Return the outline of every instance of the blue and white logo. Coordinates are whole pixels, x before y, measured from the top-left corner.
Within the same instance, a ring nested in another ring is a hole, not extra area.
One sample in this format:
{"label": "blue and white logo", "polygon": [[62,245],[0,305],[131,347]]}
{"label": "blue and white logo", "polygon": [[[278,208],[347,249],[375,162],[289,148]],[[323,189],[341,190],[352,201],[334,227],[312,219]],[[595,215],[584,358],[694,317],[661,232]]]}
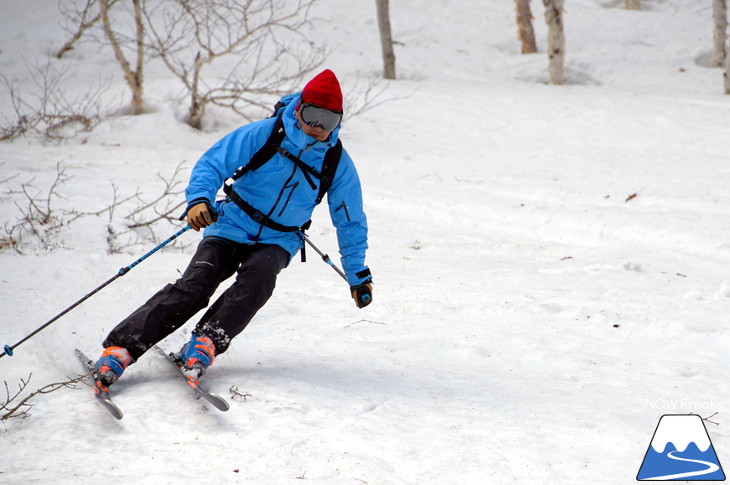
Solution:
{"label": "blue and white logo", "polygon": [[726,477],[720,464],[701,417],[693,414],[673,415],[668,414],[661,417],[637,475],[637,480],[644,481],[692,480],[701,481],[724,481]]}

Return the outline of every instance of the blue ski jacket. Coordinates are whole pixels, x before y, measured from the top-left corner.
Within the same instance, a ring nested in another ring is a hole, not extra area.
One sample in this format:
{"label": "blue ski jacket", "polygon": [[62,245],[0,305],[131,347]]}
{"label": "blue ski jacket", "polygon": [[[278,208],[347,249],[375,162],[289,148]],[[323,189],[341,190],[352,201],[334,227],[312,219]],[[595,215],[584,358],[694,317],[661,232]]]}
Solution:
{"label": "blue ski jacket", "polygon": [[[204,230],[204,237],[218,237],[245,244],[261,243],[278,245],[290,253],[290,260],[304,244],[297,232],[282,232],[265,226],[255,221],[228,198],[216,202],[216,195],[224,182],[240,167],[248,164],[251,157],[267,142],[277,118],[269,118],[240,127],[220,140],[204,153],[194,167],[185,193],[189,208],[200,202],[206,202],[218,212],[218,220]],[[319,188],[313,189],[302,172],[293,162],[277,152],[270,160],[255,170],[250,170],[234,182],[233,189],[249,204],[282,225],[300,227],[310,219],[315,207]],[[327,196],[331,220],[336,230],[342,265],[350,285],[358,285],[371,278],[365,262],[367,243],[367,222],[363,207],[361,186],[355,166],[350,156],[343,148],[339,164]],[[340,130],[339,125],[325,142],[321,142],[303,133],[294,113],[301,96],[301,92],[284,98],[288,103],[282,115],[286,135],[281,146],[321,174],[326,151],[335,144]]]}

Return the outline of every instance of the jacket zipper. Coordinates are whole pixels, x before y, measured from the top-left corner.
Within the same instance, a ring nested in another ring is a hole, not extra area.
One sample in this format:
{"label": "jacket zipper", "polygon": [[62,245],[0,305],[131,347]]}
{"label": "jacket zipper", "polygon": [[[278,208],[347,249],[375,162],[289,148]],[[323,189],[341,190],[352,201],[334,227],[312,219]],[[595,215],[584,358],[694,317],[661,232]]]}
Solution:
{"label": "jacket zipper", "polygon": [[340,209],[344,209],[344,211],[346,218],[348,222],[351,222],[350,216],[345,201],[342,201],[342,203],[336,210],[335,208],[335,212],[339,211]]}
{"label": "jacket zipper", "polygon": [[[282,187],[275,202],[272,207],[266,215],[267,218],[271,217],[280,201],[285,191],[296,173],[297,167],[295,164],[290,175]],[[259,239],[265,226],[262,224],[259,229],[254,239],[257,240]]]}
{"label": "jacket zipper", "polygon": [[293,195],[294,190],[298,187],[299,183],[298,181],[293,184],[285,187],[283,188],[285,189],[289,188],[291,189],[283,205],[281,210],[279,211],[278,216],[281,216],[288,205]]}

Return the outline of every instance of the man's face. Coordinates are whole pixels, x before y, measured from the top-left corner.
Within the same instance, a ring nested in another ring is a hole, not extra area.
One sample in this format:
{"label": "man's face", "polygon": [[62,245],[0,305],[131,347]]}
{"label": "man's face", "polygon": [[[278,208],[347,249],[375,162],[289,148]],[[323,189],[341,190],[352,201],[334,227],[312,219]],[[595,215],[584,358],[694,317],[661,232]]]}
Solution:
{"label": "man's face", "polygon": [[307,135],[312,137],[320,141],[326,141],[332,132],[327,131],[320,127],[311,127],[302,121],[299,111],[298,107],[295,112],[295,116],[301,127],[303,132]]}

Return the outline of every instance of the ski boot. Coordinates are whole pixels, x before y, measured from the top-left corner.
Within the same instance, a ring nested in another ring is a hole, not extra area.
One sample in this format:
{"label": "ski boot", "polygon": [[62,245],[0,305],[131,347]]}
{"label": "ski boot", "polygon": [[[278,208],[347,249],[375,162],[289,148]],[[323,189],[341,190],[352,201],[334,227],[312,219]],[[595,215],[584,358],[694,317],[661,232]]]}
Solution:
{"label": "ski boot", "polygon": [[122,374],[128,365],[132,363],[132,358],[127,350],[121,347],[108,347],[103,351],[102,355],[96,363],[97,372],[95,374],[95,393],[108,392],[108,387],[115,382]]}
{"label": "ski boot", "polygon": [[215,355],[215,346],[210,338],[193,334],[190,341],[183,346],[177,356],[179,362],[183,371],[188,378],[196,383],[210,365],[213,363]]}

